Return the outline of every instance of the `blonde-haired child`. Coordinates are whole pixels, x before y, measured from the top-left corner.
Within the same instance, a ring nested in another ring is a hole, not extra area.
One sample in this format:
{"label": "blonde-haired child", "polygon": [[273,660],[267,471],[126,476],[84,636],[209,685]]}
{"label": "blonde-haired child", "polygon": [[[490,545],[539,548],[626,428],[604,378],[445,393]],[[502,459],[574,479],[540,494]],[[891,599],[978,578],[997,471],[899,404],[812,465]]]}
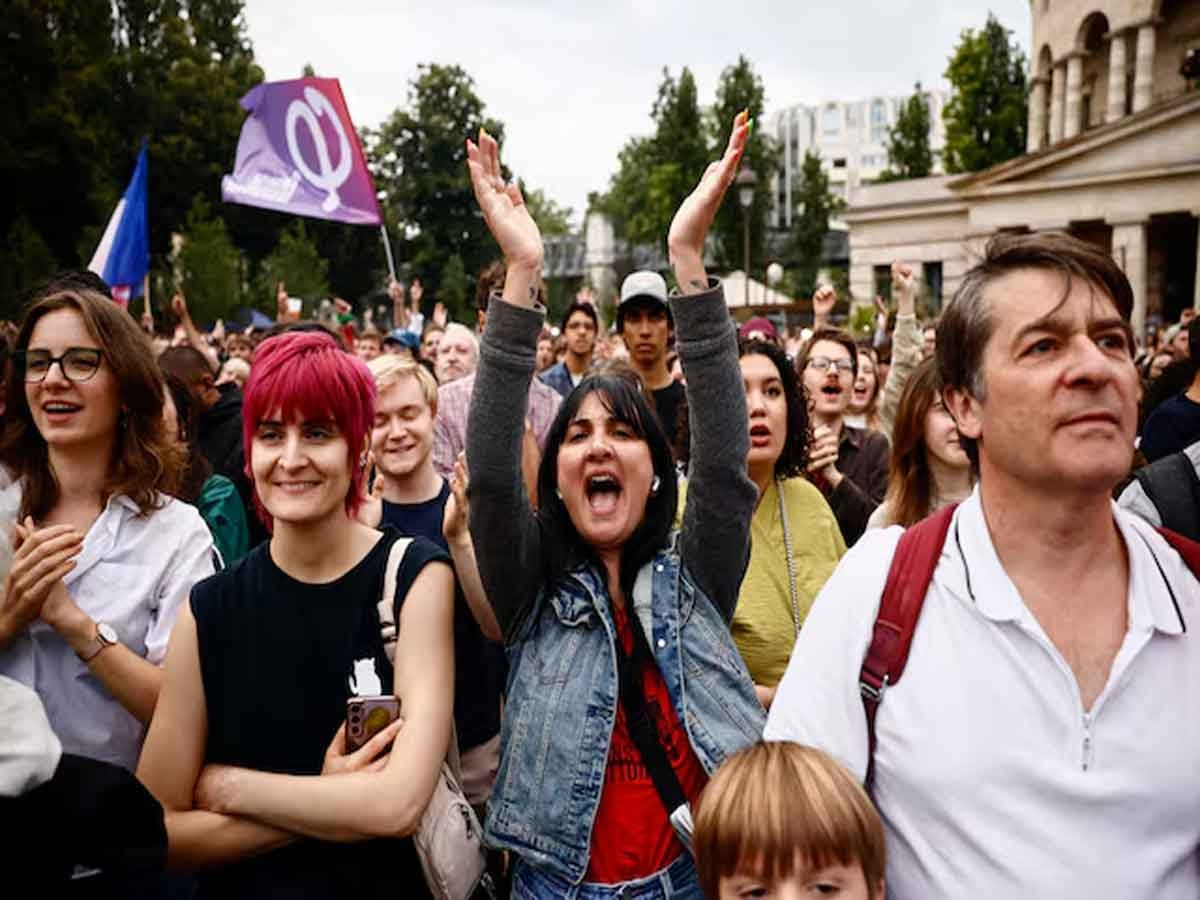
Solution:
{"label": "blonde-haired child", "polygon": [[820,750],[794,743],[772,742],[754,745],[731,756],[714,774],[698,802],[694,842],[700,882],[707,900],[759,897],[798,898],[816,895],[859,900],[884,900],[885,837],[879,816],[859,783],[840,765]]}

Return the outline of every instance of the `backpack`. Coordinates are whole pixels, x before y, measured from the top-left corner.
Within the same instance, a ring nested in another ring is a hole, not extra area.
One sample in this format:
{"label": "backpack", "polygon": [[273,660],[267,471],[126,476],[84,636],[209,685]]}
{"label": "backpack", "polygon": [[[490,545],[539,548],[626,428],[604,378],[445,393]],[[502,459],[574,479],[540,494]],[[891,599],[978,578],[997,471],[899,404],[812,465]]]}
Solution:
{"label": "backpack", "polygon": [[[957,503],[942,509],[906,530],[898,544],[890,566],[874,627],[871,641],[860,671],[859,685],[866,717],[868,736],[868,765],[865,784],[869,786],[873,777],[876,740],[875,717],[886,690],[901,680],[925,598],[944,545]],[[1158,528],[1159,533],[1179,554],[1193,574],[1200,580],[1200,544],[1166,528]]]}
{"label": "backpack", "polygon": [[1180,451],[1169,455],[1137,470],[1135,476],[1148,498],[1158,511],[1164,527],[1195,541],[1200,541],[1200,479],[1192,462],[1185,452]]}

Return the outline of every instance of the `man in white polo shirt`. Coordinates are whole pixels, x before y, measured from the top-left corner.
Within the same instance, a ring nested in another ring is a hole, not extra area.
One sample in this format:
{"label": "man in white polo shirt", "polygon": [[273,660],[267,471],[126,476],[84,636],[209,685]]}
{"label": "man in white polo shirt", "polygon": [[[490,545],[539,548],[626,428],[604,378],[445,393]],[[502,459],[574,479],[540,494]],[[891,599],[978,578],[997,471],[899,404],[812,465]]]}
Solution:
{"label": "man in white polo shirt", "polygon": [[[886,826],[888,849],[887,891],[892,898],[1196,898],[1200,891],[1200,585],[1174,550],[1151,526],[1113,505],[1110,492],[1129,469],[1137,412],[1137,374],[1131,360],[1130,284],[1108,255],[1064,235],[998,236],[965,280],[940,320],[936,351],[944,398],[980,477],[975,493],[956,510],[921,613],[903,678],[885,692],[877,714],[872,793]],[[819,596],[801,632],[769,716],[765,738],[810,743],[835,755],[861,778],[868,770],[868,734],[858,679],[900,530],[870,532],[846,557]]]}

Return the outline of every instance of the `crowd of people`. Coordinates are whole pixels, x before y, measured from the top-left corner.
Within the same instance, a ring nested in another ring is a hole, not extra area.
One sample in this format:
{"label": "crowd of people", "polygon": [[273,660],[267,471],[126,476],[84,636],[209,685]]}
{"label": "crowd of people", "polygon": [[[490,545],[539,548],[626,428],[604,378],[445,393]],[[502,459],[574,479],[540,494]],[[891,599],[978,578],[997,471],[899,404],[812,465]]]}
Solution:
{"label": "crowd of people", "polygon": [[172,335],[128,315],[95,275],[68,272],[42,287],[4,344],[0,514],[11,541],[0,542],[0,806],[20,828],[11,858],[74,897],[148,897],[723,898],[762,897],[1196,897],[1200,891],[1200,718],[1188,704],[1200,679],[1200,580],[1200,321],[1192,314],[1136,343],[1129,282],[1107,253],[1062,233],[996,236],[934,324],[918,319],[919,279],[912,264],[891,266],[893,309],[878,298],[875,332],[861,340],[834,323],[835,290],[816,290],[811,328],[790,332],[761,316],[736,324],[703,252],[710,227],[739,165],[750,126],[744,112],[665,235],[671,272],[635,271],[622,281],[611,331],[585,290],[547,327],[542,238],[488,133],[466,143],[473,193],[502,257],[477,276],[473,323],[454,323],[419,285],[392,283],[388,328],[335,299],[324,321],[301,320],[281,283],[276,325],[261,332],[198,328],[177,295]]}

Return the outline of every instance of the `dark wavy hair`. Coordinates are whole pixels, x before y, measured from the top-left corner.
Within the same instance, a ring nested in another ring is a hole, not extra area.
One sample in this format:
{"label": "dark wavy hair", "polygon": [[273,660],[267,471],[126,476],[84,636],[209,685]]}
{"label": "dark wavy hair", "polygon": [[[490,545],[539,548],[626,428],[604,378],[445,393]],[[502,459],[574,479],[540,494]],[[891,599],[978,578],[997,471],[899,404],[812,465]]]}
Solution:
{"label": "dark wavy hair", "polygon": [[[121,412],[101,502],[120,494],[130,497],[144,517],[163,504],[162,495],[174,495],[182,467],[182,454],[168,436],[163,418],[164,384],[149,339],[127,312],[102,293],[85,285],[87,279],[59,276],[36,294],[19,329],[14,352],[27,350],[35,326],[46,314],[71,309],[81,317],[87,331],[101,348],[104,363],[114,375]],[[0,443],[0,459],[23,485],[20,517],[31,516],[37,521],[44,518],[59,500],[61,487],[49,464],[48,446],[34,423],[26,398],[23,369],[14,362],[7,372],[7,406]]]}
{"label": "dark wavy hair", "polygon": [[789,478],[803,475],[807,469],[810,432],[807,397],[796,371],[783,349],[772,343],[756,340],[740,340],[738,347],[739,359],[750,355],[760,355],[769,359],[777,371],[783,387],[787,408],[787,435],[780,455],[775,464],[775,474],[777,478]]}
{"label": "dark wavy hair", "polygon": [[202,492],[204,483],[213,472],[212,467],[199,448],[197,425],[198,410],[196,400],[186,384],[177,374],[163,370],[166,389],[170,393],[175,410],[180,443],[187,448],[187,460],[176,493],[177,498],[194,506]]}
{"label": "dark wavy hair", "polygon": [[550,429],[538,474],[539,520],[548,549],[547,576],[554,580],[583,561],[595,561],[595,554],[578,533],[558,493],[557,458],[568,427],[586,398],[595,392],[614,418],[628,425],[648,445],[654,473],[659,477],[659,489],[648,497],[642,519],[621,550],[620,585],[629,596],[638,571],[666,545],[675,519],[678,493],[674,464],[670,447],[657,417],[634,380],[620,374],[588,374],[564,401]]}

